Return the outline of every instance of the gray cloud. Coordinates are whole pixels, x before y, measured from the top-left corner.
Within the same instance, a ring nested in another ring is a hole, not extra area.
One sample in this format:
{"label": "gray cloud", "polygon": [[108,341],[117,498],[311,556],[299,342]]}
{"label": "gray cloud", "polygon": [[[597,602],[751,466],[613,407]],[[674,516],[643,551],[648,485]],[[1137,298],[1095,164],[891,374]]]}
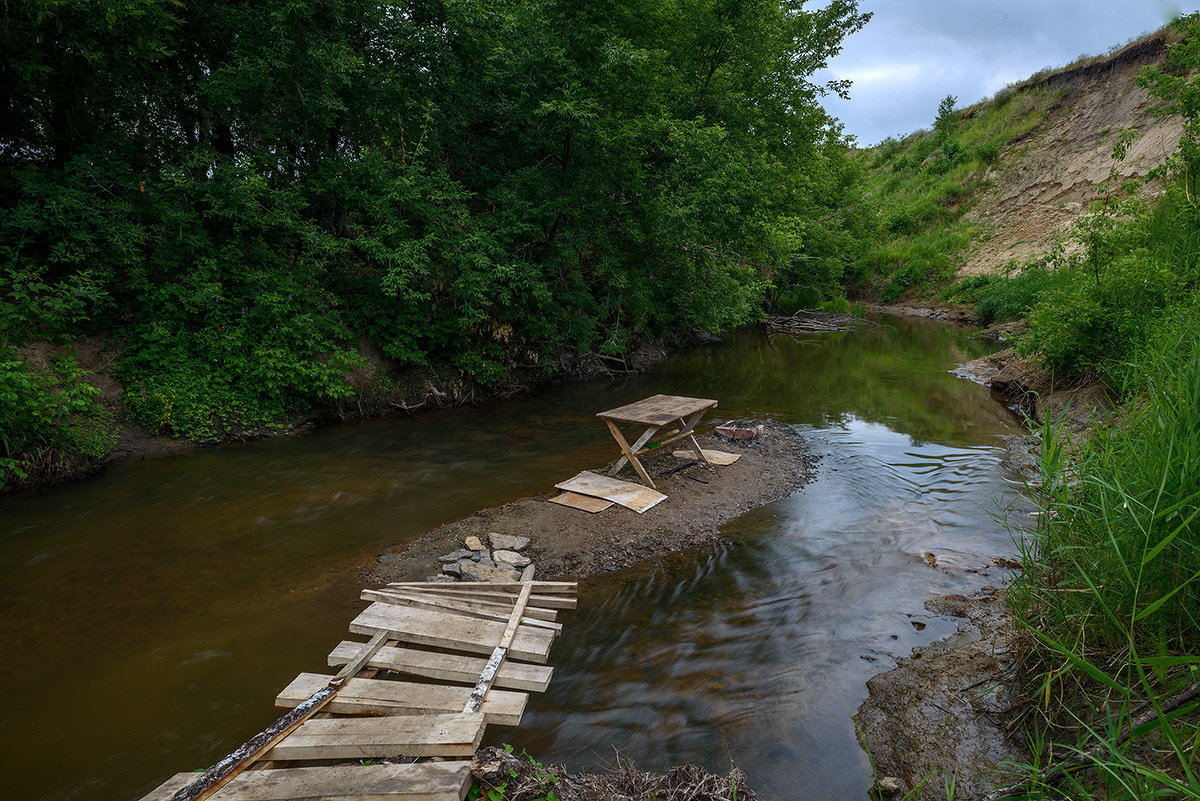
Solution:
{"label": "gray cloud", "polygon": [[873,20],[861,31],[848,39],[842,53],[820,77],[850,78],[854,82],[849,102],[827,97],[825,105],[862,144],[873,144],[890,135],[901,135],[930,125],[941,97],[956,95],[961,106],[970,104],[1045,67],[1067,64],[1083,54],[1098,54],[1163,25],[1178,13],[1198,10],[1200,2],[1183,3],[1172,0],[1007,0],[998,3],[966,0],[862,0],[862,9],[875,12]]}

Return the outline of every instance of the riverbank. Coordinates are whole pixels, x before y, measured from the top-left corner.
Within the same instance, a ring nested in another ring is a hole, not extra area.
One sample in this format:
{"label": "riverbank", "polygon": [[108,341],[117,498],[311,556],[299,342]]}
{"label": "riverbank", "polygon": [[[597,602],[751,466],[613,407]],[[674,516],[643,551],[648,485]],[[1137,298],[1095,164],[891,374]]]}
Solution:
{"label": "riverbank", "polygon": [[[719,538],[719,525],[749,510],[782,497],[807,483],[815,473],[815,461],[800,436],[790,426],[768,423],[757,440],[733,441],[707,433],[696,437],[702,447],[740,455],[737,462],[709,471],[699,464],[669,475],[668,472],[686,463],[666,452],[641,459],[667,499],[641,514],[617,505],[595,515],[548,501],[559,492],[548,486],[548,492],[477,512],[461,520],[438,527],[401,548],[381,555],[376,566],[367,571],[366,579],[378,583],[420,580],[439,570],[438,557],[461,548],[468,537],[484,538],[493,533],[529,538],[531,542],[523,553],[538,566],[537,579],[580,578],[625,567],[671,552],[708,544]],[[589,466],[597,472],[607,472],[608,466]]]}
{"label": "riverbank", "polygon": [[[526,395],[548,386],[635,375],[665,360],[673,351],[689,347],[688,343],[673,349],[664,341],[644,341],[617,358],[593,353],[562,352],[551,368],[513,370],[488,385],[468,379],[449,367],[399,368],[366,339],[358,344],[359,366],[343,377],[352,394],[338,401],[309,407],[261,425],[225,428],[200,441],[148,431],[127,413],[125,389],[113,373],[122,356],[120,347],[103,336],[88,336],[65,345],[34,341],[15,351],[36,371],[50,371],[57,361],[67,356],[79,366],[79,380],[94,388],[94,402],[100,409],[98,420],[110,421],[112,444],[102,456],[51,448],[23,466],[25,476],[10,475],[0,483],[0,495],[37,491],[93,476],[108,466],[122,462],[175,455],[202,448],[301,435],[321,427],[375,418],[409,416],[426,411],[474,405]],[[694,334],[689,344],[719,341],[715,337]]]}

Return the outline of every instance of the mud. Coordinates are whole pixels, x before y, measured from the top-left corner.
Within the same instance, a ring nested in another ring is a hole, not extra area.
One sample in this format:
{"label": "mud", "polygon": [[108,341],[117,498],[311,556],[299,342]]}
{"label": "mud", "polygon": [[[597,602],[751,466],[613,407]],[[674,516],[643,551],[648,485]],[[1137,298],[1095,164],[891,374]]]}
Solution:
{"label": "mud", "polygon": [[[719,539],[719,525],[753,508],[779,498],[808,482],[814,474],[814,461],[799,435],[790,427],[769,423],[758,439],[739,443],[707,434],[698,437],[701,447],[740,454],[739,461],[712,471],[698,464],[667,477],[666,472],[685,463],[666,452],[641,459],[659,488],[669,498],[640,515],[617,504],[595,515],[549,502],[558,490],[480,511],[464,519],[437,528],[404,547],[380,556],[378,565],[367,571],[366,580],[376,583],[422,580],[437,570],[437,557],[462,547],[465,538],[494,532],[531,538],[531,543],[524,552],[538,567],[537,579],[581,578],[653,559],[665,553],[703,545]],[[636,481],[632,468],[626,466],[618,477]],[[596,465],[586,468],[607,473],[607,467]]]}
{"label": "mud", "polygon": [[1021,743],[1010,738],[1011,710],[1016,704],[1016,693],[1011,679],[1010,628],[1003,594],[998,589],[976,599],[953,595],[931,599],[925,607],[935,614],[963,618],[955,635],[913,651],[911,656],[900,659],[897,667],[866,682],[870,694],[855,716],[862,744],[872,758],[878,783],[889,788],[892,793],[924,801],[948,798],[947,787],[952,781],[955,798],[975,798],[994,786],[1011,782],[1015,777],[1003,769],[1002,762],[1021,758]]}

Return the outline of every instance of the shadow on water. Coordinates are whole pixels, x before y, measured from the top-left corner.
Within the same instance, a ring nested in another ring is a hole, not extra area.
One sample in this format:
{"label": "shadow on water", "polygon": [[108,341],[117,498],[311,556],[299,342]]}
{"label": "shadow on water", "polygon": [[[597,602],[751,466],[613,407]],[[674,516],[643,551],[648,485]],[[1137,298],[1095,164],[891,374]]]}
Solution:
{"label": "shadow on water", "polygon": [[747,331],[719,344],[681,354],[646,376],[553,389],[528,399],[317,431],[312,435],[117,466],[93,480],[35,495],[0,499],[0,639],[10,657],[0,669],[0,744],[13,766],[10,790],[26,799],[131,799],[176,771],[204,767],[275,717],[269,701],[299,670],[324,670],[324,657],[359,607],[360,570],[381,551],[480,508],[540,492],[580,468],[609,461],[614,447],[593,413],[658,391],[719,398],[721,415],[769,418],[797,425],[823,457],[815,484],[725,526],[728,545],[585,583],[582,602],[555,651],[556,677],[547,696],[535,698],[520,730],[493,730],[544,758],[579,768],[604,764],[617,746],[650,768],[694,760],[721,772],[734,758],[765,797],[863,798],[867,761],[854,742],[849,716],[866,692],[862,682],[908,650],[954,629],[920,606],[932,592],[964,592],[1003,579],[987,559],[1012,548],[987,511],[1004,488],[994,437],[1015,425],[983,388],[955,378],[945,371],[992,348],[958,330],[921,321],[889,319],[863,332],[799,340]]}

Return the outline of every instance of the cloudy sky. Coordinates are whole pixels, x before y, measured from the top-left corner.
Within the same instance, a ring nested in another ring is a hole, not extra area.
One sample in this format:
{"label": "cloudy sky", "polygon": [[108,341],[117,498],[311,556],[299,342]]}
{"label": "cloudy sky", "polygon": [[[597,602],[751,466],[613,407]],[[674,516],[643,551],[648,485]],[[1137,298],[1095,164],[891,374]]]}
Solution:
{"label": "cloudy sky", "polygon": [[828,97],[825,105],[863,145],[872,145],[887,137],[931,126],[940,99],[955,94],[961,106],[969,105],[1044,67],[1066,65],[1082,54],[1100,54],[1143,33],[1156,30],[1178,13],[1198,10],[1200,1],[1176,0],[861,0],[860,7],[875,14],[863,30],[848,39],[841,54],[831,63],[829,74],[853,80],[850,102]]}

